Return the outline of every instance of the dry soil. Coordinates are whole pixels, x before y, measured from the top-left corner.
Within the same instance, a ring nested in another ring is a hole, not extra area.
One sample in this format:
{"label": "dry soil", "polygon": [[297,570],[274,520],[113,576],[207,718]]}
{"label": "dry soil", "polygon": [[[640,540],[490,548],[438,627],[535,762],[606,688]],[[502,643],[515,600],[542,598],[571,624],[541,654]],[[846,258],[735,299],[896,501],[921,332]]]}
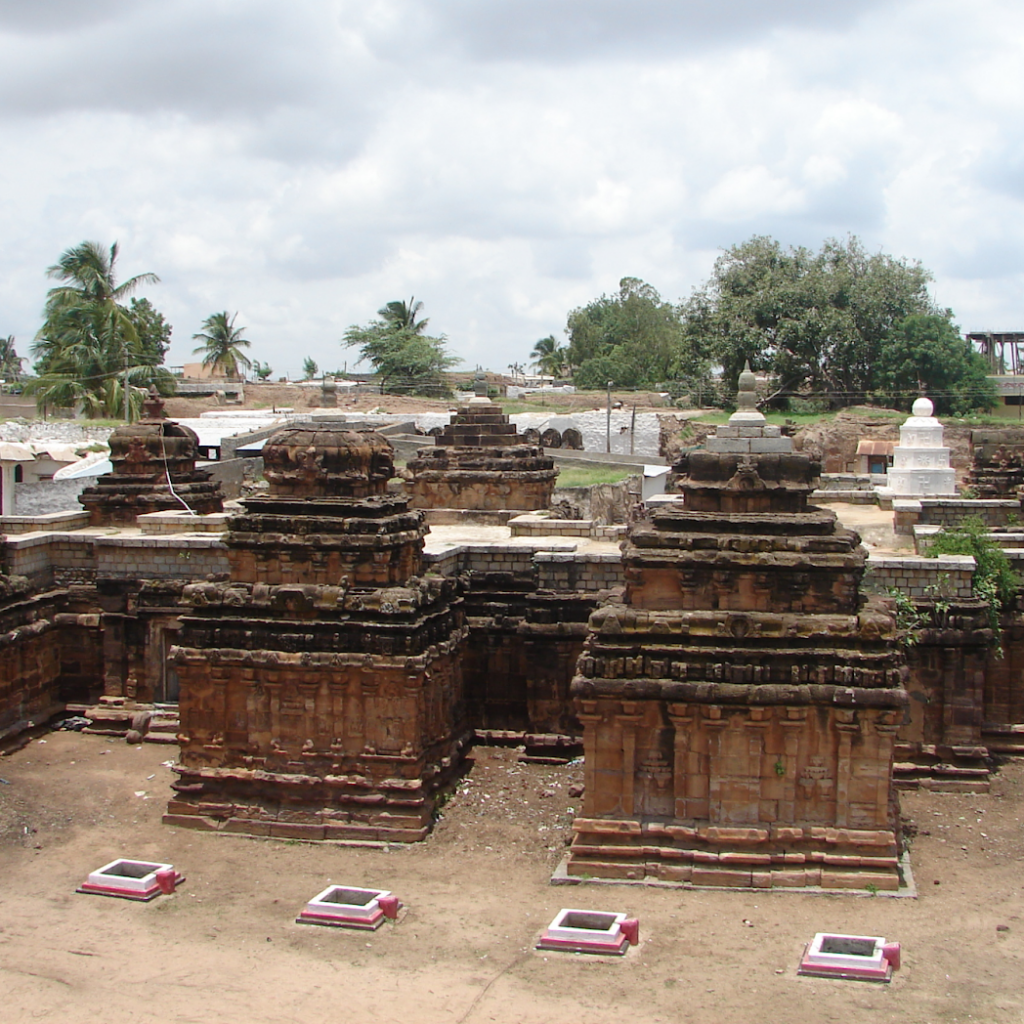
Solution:
{"label": "dry soil", "polygon": [[[130,745],[57,731],[0,760],[0,1021],[258,1024],[295,1021],[452,1022],[730,1022],[1018,1022],[1022,1020],[1024,764],[1004,765],[989,795],[904,794],[918,899],[755,891],[735,892],[589,884],[566,889],[548,884],[570,833],[581,769],[518,764],[513,748],[477,748],[472,767],[426,843],[375,849],[239,838],[168,828],[159,823],[171,776],[168,747]],[[819,929],[877,935],[903,943],[904,965],[890,986],[797,977],[795,969],[804,945]],[[641,944],[622,959],[536,952],[538,933],[563,906],[629,912],[641,921]],[[330,882],[391,888],[408,907],[403,919],[372,934],[294,924],[302,904]],[[176,894],[144,904],[74,893],[89,871],[118,856],[170,861],[188,877]]]}

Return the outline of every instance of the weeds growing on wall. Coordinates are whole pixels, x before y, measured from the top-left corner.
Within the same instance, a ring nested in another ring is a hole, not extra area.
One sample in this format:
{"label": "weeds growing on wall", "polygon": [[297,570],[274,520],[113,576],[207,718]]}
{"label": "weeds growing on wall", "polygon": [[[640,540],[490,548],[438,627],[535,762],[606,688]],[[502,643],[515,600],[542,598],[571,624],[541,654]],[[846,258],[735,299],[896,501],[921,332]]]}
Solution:
{"label": "weeds growing on wall", "polygon": [[1016,592],[1021,585],[1021,579],[1012,567],[1006,554],[1000,546],[988,536],[989,530],[979,517],[967,517],[957,527],[944,529],[934,538],[927,551],[928,558],[952,554],[973,556],[976,563],[972,584],[975,595],[989,603],[989,624],[993,630],[996,644],[1001,648],[1000,614],[1012,607]]}
{"label": "weeds growing on wall", "polygon": [[897,587],[891,587],[888,592],[893,601],[895,614],[898,642],[907,647],[915,645],[918,639],[918,631],[924,624],[914,600]]}

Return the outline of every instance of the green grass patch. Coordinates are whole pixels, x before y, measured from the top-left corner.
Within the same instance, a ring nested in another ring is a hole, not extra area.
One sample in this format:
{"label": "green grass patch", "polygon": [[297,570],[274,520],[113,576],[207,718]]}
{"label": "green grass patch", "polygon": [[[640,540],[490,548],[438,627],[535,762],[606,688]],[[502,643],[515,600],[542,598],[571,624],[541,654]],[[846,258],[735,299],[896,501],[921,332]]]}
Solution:
{"label": "green grass patch", "polygon": [[630,469],[612,466],[596,466],[592,467],[574,466],[561,467],[556,483],[556,488],[567,487],[584,487],[607,483],[617,483],[632,475],[637,475],[637,469]]}

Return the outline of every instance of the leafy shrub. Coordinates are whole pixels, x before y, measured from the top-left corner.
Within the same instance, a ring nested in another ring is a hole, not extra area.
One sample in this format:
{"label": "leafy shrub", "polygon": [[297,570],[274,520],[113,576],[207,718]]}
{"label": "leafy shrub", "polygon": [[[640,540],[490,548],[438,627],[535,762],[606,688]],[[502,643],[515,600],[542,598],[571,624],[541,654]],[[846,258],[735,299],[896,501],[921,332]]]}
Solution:
{"label": "leafy shrub", "polygon": [[998,642],[1001,635],[999,614],[1011,608],[1021,581],[1002,548],[987,536],[989,530],[978,516],[964,518],[958,527],[945,529],[936,535],[927,552],[928,557],[950,554],[974,556],[976,564],[972,584],[975,595],[989,603],[989,620]]}

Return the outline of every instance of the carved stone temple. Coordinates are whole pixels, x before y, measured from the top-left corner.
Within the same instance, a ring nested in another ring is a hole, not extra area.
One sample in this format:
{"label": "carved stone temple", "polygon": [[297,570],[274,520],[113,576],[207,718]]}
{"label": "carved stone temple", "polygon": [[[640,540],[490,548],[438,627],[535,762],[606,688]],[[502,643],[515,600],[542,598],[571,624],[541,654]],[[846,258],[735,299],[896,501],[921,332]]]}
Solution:
{"label": "carved stone temple", "polygon": [[460,409],[452,421],[435,440],[435,446],[423,448],[407,464],[413,479],[405,484],[411,508],[471,510],[509,515],[549,508],[558,471],[541,446],[527,443],[500,407],[485,397],[477,396]]}
{"label": "carved stone temple", "polygon": [[855,533],[837,526],[834,512],[807,505],[820,467],[766,422],[754,406],[753,373],[740,375],[739,410],[704,449],[688,453],[676,466],[685,500],[681,508],[656,507],[632,526],[624,546],[625,586],[623,601],[596,610],[571,689],[584,732],[586,793],[567,864],[569,875],[745,887],[899,888],[898,808],[891,778],[895,736],[907,704],[903,660],[895,643],[895,623],[881,599],[866,599],[858,592],[867,557]]}
{"label": "carved stone temple", "polygon": [[195,469],[198,455],[198,436],[189,428],[164,417],[164,402],[152,387],[143,405],[143,415],[138,422],[117,427],[109,438],[112,472],[99,477],[94,485],[83,490],[78,500],[90,514],[90,526],[114,525],[135,526],[137,515],[162,511],[190,511],[200,514],[222,511],[222,496],[219,483],[213,480],[209,472]]}
{"label": "carved stone temple", "polygon": [[291,427],[276,433],[263,449],[269,496],[245,499],[244,512],[231,518],[227,538],[231,580],[187,586],[179,643],[171,652],[181,683],[181,765],[165,822],[276,837],[413,841],[426,835],[438,792],[457,773],[470,732],[465,721],[461,665],[466,629],[457,579],[420,575],[425,527],[422,514],[385,491],[394,472],[391,447],[381,434],[339,428]]}

